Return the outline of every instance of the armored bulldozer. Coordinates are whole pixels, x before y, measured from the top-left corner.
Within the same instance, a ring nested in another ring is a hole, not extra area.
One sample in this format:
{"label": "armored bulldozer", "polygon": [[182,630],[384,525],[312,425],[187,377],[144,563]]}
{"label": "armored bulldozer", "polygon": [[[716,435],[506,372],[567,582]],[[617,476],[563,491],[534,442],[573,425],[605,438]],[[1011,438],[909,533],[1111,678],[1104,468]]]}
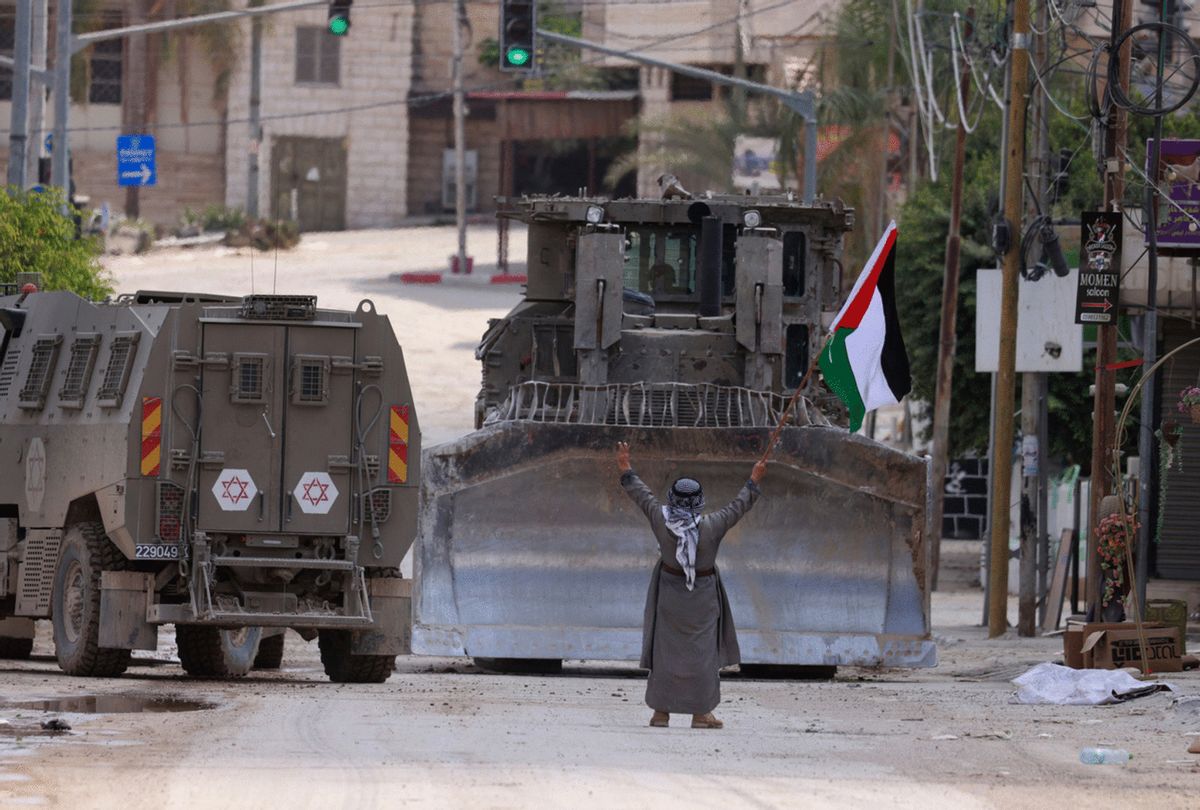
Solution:
{"label": "armored bulldozer", "polygon": [[397,569],[415,537],[419,471],[419,432],[404,360],[388,320],[364,300],[354,312],[318,308],[314,297],[254,295],[242,299],[147,291],[96,304],[64,291],[0,295],[0,506],[0,656],[28,656],[36,618],[51,619],[58,665],[72,675],[113,676],[126,670],[133,650],[155,650],[159,625],[173,624],[182,666],[193,676],[232,677],[253,667],[279,667],[286,627],[318,640],[325,671],[334,681],[381,682],[391,674],[396,654],[408,652],[409,586]]}
{"label": "armored bulldozer", "polygon": [[[657,552],[642,516],[619,488],[612,454],[618,440],[631,443],[635,467],[651,487],[664,491],[679,476],[700,479],[712,506],[733,497],[764,450],[841,302],[841,247],[854,213],[835,202],[801,204],[788,197],[709,196],[703,199],[623,200],[532,198],[503,202],[499,215],[528,223],[528,279],[523,301],[506,316],[491,322],[476,352],[484,371],[473,434],[426,451],[413,594],[413,649],[420,654],[473,656],[489,665],[553,667],[563,659],[637,660],[647,579]],[[719,563],[736,619],[744,665],[828,668],[840,665],[933,666],[937,655],[930,634],[926,564],[928,463],[836,426],[837,411],[812,391],[801,397],[771,461],[762,500],[724,541]]]}

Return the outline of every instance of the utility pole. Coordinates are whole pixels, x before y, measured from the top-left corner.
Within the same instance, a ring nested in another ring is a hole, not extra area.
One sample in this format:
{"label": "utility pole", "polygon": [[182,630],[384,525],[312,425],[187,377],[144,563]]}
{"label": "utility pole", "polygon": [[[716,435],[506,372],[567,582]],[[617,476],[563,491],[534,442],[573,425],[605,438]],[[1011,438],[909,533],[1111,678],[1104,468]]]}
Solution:
{"label": "utility pole", "polygon": [[[1041,523],[1039,507],[1045,470],[1045,449],[1041,440],[1041,412],[1044,375],[1036,372],[1023,372],[1021,386],[1022,488],[1019,513],[1020,517],[1018,635],[1028,637],[1036,636],[1038,599],[1043,591],[1039,588]],[[1035,146],[1032,157],[1033,192],[1037,197],[1034,209],[1049,216],[1049,199],[1046,186],[1049,144],[1046,93],[1040,92],[1037,99],[1028,106],[1032,109]],[[1034,33],[1035,56],[1032,68],[1040,72],[1046,64],[1046,34]],[[1038,29],[1043,32],[1048,30],[1048,7],[1042,2],[1038,8]]]}
{"label": "utility pole", "polygon": [[[263,133],[260,118],[262,74],[262,38],[263,34],[262,19],[256,16],[251,19],[250,97],[248,118],[249,140],[246,210],[247,216],[252,219],[259,217],[259,195],[260,177],[259,158]],[[250,6],[260,6],[263,0],[251,0]]]}
{"label": "utility pole", "polygon": [[[146,97],[146,84],[148,80],[147,38],[145,34],[129,35],[125,49],[124,79],[122,91],[123,117],[123,127],[125,134],[144,134],[147,120]],[[125,215],[137,219],[140,215],[140,188],[134,184],[125,188]],[[144,24],[147,20],[147,0],[133,0],[129,5],[129,23],[134,26]]]}
{"label": "utility pole", "polygon": [[[1096,529],[1101,499],[1111,492],[1113,486],[1110,463],[1115,432],[1115,372],[1109,368],[1116,361],[1117,325],[1097,326],[1097,347],[1093,404],[1093,436],[1088,518],[1086,582],[1087,614],[1099,620],[1102,594]],[[1117,105],[1113,105],[1105,128],[1104,205],[1105,211],[1121,211],[1125,169],[1123,152],[1127,137],[1128,113]],[[1132,0],[1113,0],[1111,44],[1115,42],[1131,24]],[[1119,59],[1118,74],[1122,88],[1128,89],[1130,73],[1129,44],[1118,53],[1110,53],[1110,58]]]}
{"label": "utility pole", "polygon": [[455,205],[457,236],[456,268],[458,272],[466,274],[467,269],[466,206],[465,111],[463,64],[464,53],[463,24],[465,15],[464,0],[455,0],[453,31],[453,60],[452,67],[455,168]]}
{"label": "utility pole", "polygon": [[1007,631],[1008,545],[1009,533],[1015,385],[1015,358],[1023,187],[1022,183],[1025,155],[1025,95],[1028,91],[1030,20],[1029,0],[1015,0],[1011,46],[1011,90],[1008,100],[1008,146],[1003,156],[1005,169],[1004,217],[1008,233],[1002,276],[1001,314],[995,426],[992,441],[995,463],[990,522],[991,565],[989,572],[989,638],[1002,636]]}
{"label": "utility pole", "polygon": [[[945,482],[949,452],[949,434],[954,360],[956,349],[957,308],[959,288],[963,178],[965,161],[966,123],[963,117],[967,108],[971,81],[970,67],[964,52],[961,70],[961,103],[955,143],[949,230],[946,246],[932,438],[932,459],[933,505],[932,568],[931,587],[937,589],[944,508]],[[967,9],[964,43],[973,35],[974,7]]]}
{"label": "utility pole", "polygon": [[72,51],[73,3],[68,0],[61,0],[57,4],[55,60],[53,89],[54,117],[52,152],[52,184],[62,190],[64,198],[69,198],[69,144],[67,124],[70,106],[70,66]]}
{"label": "utility pole", "polygon": [[7,183],[22,190],[26,187],[26,151],[28,147],[28,102],[30,91],[30,75],[33,21],[32,0],[17,0],[14,34],[14,64],[12,76],[11,118],[7,175]]}
{"label": "utility pole", "polygon": [[[1138,514],[1140,529],[1137,534],[1136,575],[1136,608],[1138,620],[1143,618],[1149,563],[1150,539],[1156,529],[1153,506],[1158,497],[1153,491],[1157,470],[1154,431],[1159,418],[1157,384],[1144,385],[1140,404]],[[1148,157],[1150,181],[1145,190],[1145,219],[1148,239],[1146,312],[1143,317],[1142,354],[1144,371],[1151,369],[1157,360],[1158,325],[1157,310],[1159,196],[1160,159],[1164,115],[1154,117],[1154,134]],[[1170,36],[1164,31],[1159,35],[1154,106],[1162,108],[1163,78]],[[1174,10],[1179,6],[1176,0],[1162,0],[1159,17],[1160,22],[1178,22],[1174,19],[1168,20],[1168,5]]]}
{"label": "utility pole", "polygon": [[29,140],[26,150],[26,183],[38,181],[39,160],[45,135],[45,108],[47,81],[48,0],[33,0],[33,18],[31,60],[33,66],[31,73],[37,73],[36,90],[31,89],[28,107],[28,126]]}

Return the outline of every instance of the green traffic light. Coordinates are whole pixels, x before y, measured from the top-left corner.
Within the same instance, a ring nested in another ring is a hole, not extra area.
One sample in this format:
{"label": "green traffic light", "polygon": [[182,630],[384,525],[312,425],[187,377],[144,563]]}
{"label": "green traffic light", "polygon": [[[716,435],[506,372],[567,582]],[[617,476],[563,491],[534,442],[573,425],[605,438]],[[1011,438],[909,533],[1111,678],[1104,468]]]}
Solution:
{"label": "green traffic light", "polygon": [[346,17],[340,16],[330,18],[328,26],[330,33],[337,36],[342,36],[346,34],[349,28],[349,21]]}
{"label": "green traffic light", "polygon": [[506,60],[509,65],[520,67],[526,65],[530,60],[531,56],[531,52],[526,49],[518,47],[511,47],[506,53]]}

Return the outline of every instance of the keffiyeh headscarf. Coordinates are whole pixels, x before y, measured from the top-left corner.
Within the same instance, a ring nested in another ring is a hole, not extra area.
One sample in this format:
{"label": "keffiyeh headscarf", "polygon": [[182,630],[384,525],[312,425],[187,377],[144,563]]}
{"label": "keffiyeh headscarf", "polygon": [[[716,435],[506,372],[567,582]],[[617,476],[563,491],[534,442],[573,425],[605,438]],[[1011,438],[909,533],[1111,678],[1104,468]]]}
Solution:
{"label": "keffiyeh headscarf", "polygon": [[697,519],[705,503],[701,485],[693,479],[681,478],[675,482],[668,493],[668,504],[661,507],[667,528],[677,537],[676,559],[685,574],[686,586],[689,591],[694,590],[696,552],[698,541],[699,529]]}

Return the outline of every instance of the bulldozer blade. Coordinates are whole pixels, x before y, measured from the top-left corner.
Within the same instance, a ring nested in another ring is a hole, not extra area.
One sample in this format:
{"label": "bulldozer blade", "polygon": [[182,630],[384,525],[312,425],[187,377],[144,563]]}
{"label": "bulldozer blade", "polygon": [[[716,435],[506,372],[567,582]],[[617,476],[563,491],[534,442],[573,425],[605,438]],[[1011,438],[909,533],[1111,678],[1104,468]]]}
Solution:
{"label": "bulldozer blade", "polygon": [[[497,424],[426,451],[413,600],[413,651],[419,654],[500,658],[635,660],[640,656],[643,608],[658,548],[644,517],[621,489],[613,454],[617,441],[630,442],[635,470],[652,489],[662,493],[679,476],[693,477],[702,482],[710,510],[734,498],[769,439],[770,430],[758,428],[637,428],[510,421]],[[928,462],[836,428],[808,426],[785,428],[762,485],[764,496],[724,540],[717,560],[738,630],[743,663],[754,664],[928,667],[937,663],[930,631],[926,557]]]}

